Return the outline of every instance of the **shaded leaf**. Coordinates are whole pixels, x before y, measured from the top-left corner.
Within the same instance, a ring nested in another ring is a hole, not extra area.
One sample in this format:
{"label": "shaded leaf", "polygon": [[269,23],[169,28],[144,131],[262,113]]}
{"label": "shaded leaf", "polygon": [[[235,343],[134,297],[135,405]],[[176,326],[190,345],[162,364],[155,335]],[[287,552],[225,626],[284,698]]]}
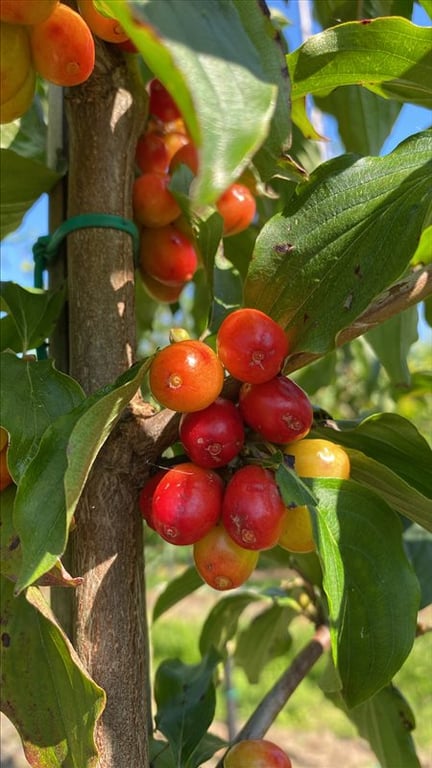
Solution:
{"label": "shaded leaf", "polygon": [[407,553],[416,573],[421,589],[421,593],[420,610],[424,607],[432,604],[432,585],[431,574],[432,552],[432,534],[416,524],[411,524],[404,532],[404,545]]}
{"label": "shaded leaf", "polygon": [[288,466],[284,463],[281,463],[276,470],[275,477],[277,484],[284,502],[286,506],[316,505],[316,499],[308,487],[298,475]]}
{"label": "shaded leaf", "polygon": [[364,337],[371,347],[386,371],[392,384],[396,386],[409,386],[412,381],[407,359],[411,347],[418,338],[418,306],[413,306],[377,326],[366,333]]}
{"label": "shaded leaf", "polygon": [[36,454],[27,467],[21,479],[15,500],[14,523],[22,545],[22,566],[17,585],[17,592],[23,589],[51,569],[66,548],[69,526],[83,487],[97,454],[125,408],[141,384],[151,361],[147,360],[134,366],[112,385],[103,388],[86,399],[77,408],[62,416],[50,425],[43,435]]}
{"label": "shaded leaf", "polygon": [[332,654],[341,682],[341,693],[348,708],[357,706],[388,685],[410,652],[415,637],[417,613],[419,602],[419,586],[411,565],[406,557],[402,543],[402,528],[399,517],[375,494],[351,480],[326,479],[309,481],[318,498],[318,513],[313,515],[314,528],[318,551],[323,567],[323,586],[328,600],[331,636]]}
{"label": "shaded leaf", "polygon": [[154,622],[164,613],[184,598],[203,585],[203,582],[194,565],[184,571],[178,576],[170,581],[164,591],[158,596],[153,609],[152,620]]}
{"label": "shaded leaf", "polygon": [[432,499],[425,496],[401,478],[384,464],[356,450],[347,448],[351,464],[351,477],[376,493],[396,511],[418,524],[427,530],[432,531]]}
{"label": "shaded leaf", "polygon": [[420,27],[401,17],[387,17],[343,23],[312,36],[299,48],[286,56],[292,84],[292,96],[293,100],[308,94],[326,94],[338,86],[354,84],[361,85],[385,97],[409,102],[427,107],[432,105],[432,28]]}
{"label": "shaded leaf", "polygon": [[[111,9],[138,48],[145,62],[154,74],[167,88],[175,99],[183,115],[189,132],[200,153],[200,169],[192,190],[193,200],[200,205],[212,204],[229,185],[237,178],[268,135],[277,97],[277,87],[281,80],[280,71],[276,72],[273,65],[271,75],[263,66],[263,53],[258,51],[245,29],[233,3],[214,1],[210,8],[189,0],[167,0],[162,4],[148,1],[120,4],[114,0],[103,0],[98,7]],[[261,12],[258,5],[251,5],[248,11],[259,25]],[[274,42],[269,38],[268,45],[273,46]]]}
{"label": "shaded leaf", "polygon": [[0,158],[1,171],[0,180],[0,240],[8,234],[18,228],[24,215],[38,198],[45,192],[49,192],[61,176],[41,163],[31,159],[22,157],[10,149],[0,149]]}
{"label": "shaded leaf", "polygon": [[337,333],[352,323],[377,295],[402,274],[415,251],[432,199],[430,180],[432,169],[432,131],[427,131],[407,140],[386,157],[357,159],[353,156],[341,156],[319,166],[308,181],[298,186],[296,195],[291,198],[283,212],[273,217],[259,233],[245,286],[245,303],[265,311],[287,329],[295,351],[304,350],[321,354],[333,347]]}
{"label": "shaded leaf", "polygon": [[249,592],[240,592],[221,599],[216,603],[207,616],[202,628],[199,640],[199,648],[202,655],[208,652],[213,646],[219,653],[224,653],[228,641],[233,637],[237,630],[238,622],[241,614],[249,604],[262,599],[257,593]]}
{"label": "shaded leaf", "polygon": [[234,656],[236,664],[243,668],[250,684],[257,683],[266,664],[273,659],[286,653],[291,645],[292,639],[289,633],[288,628],[291,619],[298,616],[298,611],[286,606],[275,603],[266,610],[254,617],[247,627],[239,633]]}
{"label": "shaded leaf", "polygon": [[154,692],[157,708],[155,719],[156,726],[168,740],[175,759],[175,765],[185,765],[202,739],[213,719],[216,705],[216,694],[213,679],[215,668],[220,661],[220,656],[212,649],[198,664],[192,665],[185,664],[179,660],[169,659],[162,662],[156,671],[154,687]]}
{"label": "shaded leaf", "polygon": [[1,351],[9,349],[18,353],[37,348],[50,335],[54,328],[65,301],[65,290],[57,291],[52,290],[26,289],[13,282],[0,282],[0,304],[1,310],[7,313],[0,321]]}
{"label": "shaded leaf", "polygon": [[47,766],[51,768],[95,768],[98,761],[94,739],[94,726],[104,707],[105,700],[104,691],[90,679],[82,667],[74,650],[57,623],[38,588],[30,587],[25,595],[13,597],[13,584],[2,576],[1,580],[2,600],[2,694],[1,709],[17,727],[22,739],[26,757],[32,767]]}

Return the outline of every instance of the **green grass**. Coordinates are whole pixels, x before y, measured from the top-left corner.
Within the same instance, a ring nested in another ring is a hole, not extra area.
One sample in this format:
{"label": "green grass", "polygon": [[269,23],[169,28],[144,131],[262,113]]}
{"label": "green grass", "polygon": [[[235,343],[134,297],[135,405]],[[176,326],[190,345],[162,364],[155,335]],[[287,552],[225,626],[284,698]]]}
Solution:
{"label": "green grass", "polygon": [[[276,725],[287,728],[318,732],[328,729],[341,738],[354,738],[358,733],[347,717],[325,698],[318,684],[327,660],[323,657],[315,665],[307,676],[301,683],[277,718]],[[417,639],[412,653],[395,679],[395,684],[399,687],[411,706],[416,717],[417,725],[413,735],[418,748],[424,750],[432,748],[432,692],[430,684],[430,659],[432,655],[432,632]],[[242,669],[234,668],[231,694],[235,699],[238,726],[245,721],[271,686],[288,665],[293,657],[311,637],[312,629],[303,619],[298,619],[291,624],[293,642],[289,652],[282,657],[275,659],[265,667],[257,684],[251,686]],[[202,619],[188,617],[187,600],[182,603],[186,612],[183,619],[166,613],[152,627],[153,657],[153,669],[165,658],[178,658],[187,663],[197,663],[200,659],[198,643]],[[216,719],[224,721],[226,717],[226,700],[222,679],[218,689]],[[203,605],[203,622],[207,610]],[[199,594],[193,600],[199,601]]]}

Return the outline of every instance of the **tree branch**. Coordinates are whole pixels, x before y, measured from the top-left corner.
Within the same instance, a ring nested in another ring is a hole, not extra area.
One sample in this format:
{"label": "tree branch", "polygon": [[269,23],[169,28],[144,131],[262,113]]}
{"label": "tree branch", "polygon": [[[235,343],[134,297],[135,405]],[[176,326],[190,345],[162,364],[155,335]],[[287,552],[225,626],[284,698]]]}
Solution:
{"label": "tree branch", "polygon": [[[316,662],[330,647],[330,634],[327,625],[319,625],[313,637],[309,642],[297,655],[290,666],[279,678],[268,692],[237,735],[233,744],[245,739],[262,738],[270,727],[292,694]],[[216,767],[223,768],[223,756]]]}
{"label": "tree branch", "polygon": [[[432,295],[432,265],[427,265],[413,270],[401,280],[393,284],[375,299],[372,303],[351,325],[340,332],[336,340],[336,347],[342,346],[346,343],[364,334],[373,328]],[[289,374],[324,356],[308,352],[300,352],[292,355],[288,358],[284,370],[284,374]]]}

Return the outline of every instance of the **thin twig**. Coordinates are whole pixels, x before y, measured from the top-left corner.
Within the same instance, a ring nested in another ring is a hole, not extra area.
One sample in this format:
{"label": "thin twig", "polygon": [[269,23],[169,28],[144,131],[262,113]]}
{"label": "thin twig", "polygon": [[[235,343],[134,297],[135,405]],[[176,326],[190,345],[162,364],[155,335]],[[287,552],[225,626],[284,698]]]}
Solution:
{"label": "thin twig", "polygon": [[[233,744],[245,739],[262,738],[270,727],[292,694],[316,662],[330,646],[330,634],[327,625],[322,625],[317,628],[313,637],[305,647],[297,654],[289,668],[285,670],[263,699],[235,738]],[[223,756],[215,768],[223,768]]]}

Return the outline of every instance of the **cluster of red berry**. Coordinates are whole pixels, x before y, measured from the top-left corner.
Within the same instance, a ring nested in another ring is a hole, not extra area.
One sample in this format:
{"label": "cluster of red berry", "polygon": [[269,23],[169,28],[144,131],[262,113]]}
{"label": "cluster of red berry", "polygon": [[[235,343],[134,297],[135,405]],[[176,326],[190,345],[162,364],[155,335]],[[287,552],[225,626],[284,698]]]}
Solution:
{"label": "cluster of red berry", "polygon": [[[136,151],[136,162],[139,174],[135,180],[133,190],[133,203],[134,217],[141,230],[140,241],[140,271],[144,285],[151,296],[161,302],[172,302],[177,300],[185,285],[192,279],[199,264],[199,257],[191,229],[182,216],[181,210],[175,197],[170,190],[172,175],[181,164],[187,166],[194,176],[198,173],[199,157],[197,149],[189,136],[177,105],[159,80],[153,79],[149,84],[149,117],[144,130],[138,141]],[[239,233],[247,228],[255,216],[256,204],[254,195],[245,184],[236,183],[229,186],[216,203],[216,208],[224,220],[223,236]]]}
{"label": "cluster of red berry", "polygon": [[[145,521],[165,540],[176,545],[192,545],[196,568],[204,580],[217,590],[231,589],[244,583],[256,566],[260,552],[282,543],[291,509],[285,506],[273,470],[265,466],[262,457],[250,450],[250,445],[275,444],[292,455],[293,443],[300,445],[311,429],[314,411],[305,392],[280,371],[290,348],[284,331],[274,320],[259,310],[245,308],[231,312],[222,323],[216,337],[216,352],[202,341],[186,340],[175,342],[159,351],[152,362],[149,374],[149,384],[154,397],[164,406],[180,412],[179,439],[187,459],[169,468],[160,469],[151,477],[140,494],[140,508]],[[240,383],[237,404],[221,395],[226,371]]]}

